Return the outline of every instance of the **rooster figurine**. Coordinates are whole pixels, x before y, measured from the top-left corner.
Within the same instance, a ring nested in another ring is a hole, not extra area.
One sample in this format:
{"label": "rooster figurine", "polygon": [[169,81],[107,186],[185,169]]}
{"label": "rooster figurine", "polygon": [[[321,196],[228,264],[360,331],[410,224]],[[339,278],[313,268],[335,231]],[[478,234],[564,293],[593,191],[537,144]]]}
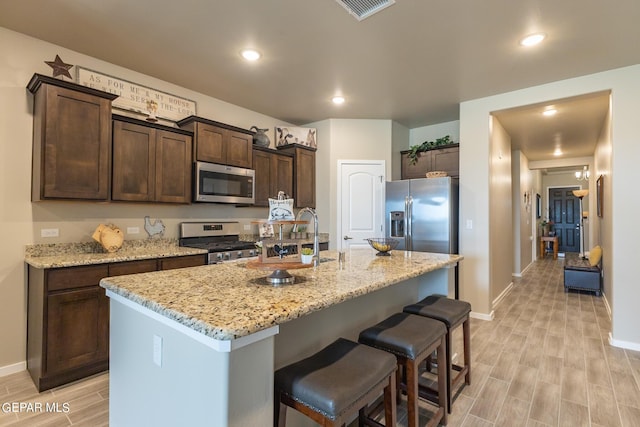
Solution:
{"label": "rooster figurine", "polygon": [[150,238],[156,236],[162,237],[164,233],[165,229],[165,225],[163,223],[161,219],[157,219],[152,223],[149,216],[144,216],[144,228]]}

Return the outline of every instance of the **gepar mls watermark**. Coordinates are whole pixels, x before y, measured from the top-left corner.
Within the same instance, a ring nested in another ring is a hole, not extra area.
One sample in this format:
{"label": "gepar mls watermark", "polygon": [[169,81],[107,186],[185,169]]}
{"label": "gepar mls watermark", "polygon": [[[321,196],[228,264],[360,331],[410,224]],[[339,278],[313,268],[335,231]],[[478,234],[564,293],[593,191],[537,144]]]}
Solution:
{"label": "gepar mls watermark", "polygon": [[70,413],[70,404],[66,402],[3,402],[0,408],[3,413],[41,413],[45,412],[52,413]]}

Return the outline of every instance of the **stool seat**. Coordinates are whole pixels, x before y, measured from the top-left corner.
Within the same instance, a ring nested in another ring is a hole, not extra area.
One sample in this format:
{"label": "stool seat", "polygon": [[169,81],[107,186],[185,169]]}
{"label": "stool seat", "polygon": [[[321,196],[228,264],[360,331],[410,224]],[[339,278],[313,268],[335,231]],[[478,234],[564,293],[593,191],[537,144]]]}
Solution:
{"label": "stool seat", "polygon": [[391,354],[342,338],[340,338],[317,353],[309,357],[277,370],[274,377],[275,389],[331,419],[335,419],[346,411],[351,409],[356,401],[390,377],[396,369],[396,358]]}
{"label": "stool seat", "polygon": [[[451,413],[453,400],[452,399],[452,393],[456,386],[464,380],[465,384],[470,385],[470,371],[471,367],[470,344],[470,319],[471,305],[467,302],[448,298],[441,295],[433,295],[423,299],[417,303],[404,307],[403,312],[415,315],[423,316],[441,322],[446,326],[446,360],[445,358],[447,381],[448,385],[447,390],[447,408],[449,413]],[[462,324],[463,332],[463,341],[464,365],[457,365],[452,362],[453,344],[452,331]],[[427,370],[431,369],[430,362],[428,359],[427,364]],[[456,371],[455,376],[452,370]]]}
{"label": "stool seat", "polygon": [[438,320],[445,323],[449,329],[453,326],[459,323],[468,316],[471,311],[471,305],[465,301],[450,299],[446,297],[438,295],[431,295],[418,302],[418,303],[406,306],[403,310],[404,312],[419,315]]}
{"label": "stool seat", "polygon": [[[437,407],[427,426],[434,427],[439,423],[443,425],[447,425],[447,404],[446,397],[447,393],[444,350],[446,345],[446,325],[440,321],[407,313],[396,313],[382,321],[362,331],[359,335],[359,342],[394,354],[398,366],[396,384],[407,391],[407,427],[418,427],[419,420],[418,398],[422,397],[434,402]],[[427,359],[435,350],[438,355],[438,396],[434,399],[433,395],[429,395],[419,384],[419,364]],[[401,380],[400,375],[402,371],[405,381]]]}
{"label": "stool seat", "polygon": [[446,332],[446,327],[442,322],[424,317],[416,316],[405,313],[397,313],[373,326],[362,331],[359,337],[359,342],[373,347],[382,349],[389,352],[415,360],[417,356],[440,339]]}

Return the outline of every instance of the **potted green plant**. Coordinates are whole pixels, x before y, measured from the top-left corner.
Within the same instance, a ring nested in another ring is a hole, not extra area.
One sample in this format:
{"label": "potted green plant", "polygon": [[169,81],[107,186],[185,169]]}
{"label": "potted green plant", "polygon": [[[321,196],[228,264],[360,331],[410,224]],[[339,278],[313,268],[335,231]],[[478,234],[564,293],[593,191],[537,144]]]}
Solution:
{"label": "potted green plant", "polygon": [[543,220],[541,221],[540,222],[540,226],[542,230],[542,236],[549,236],[549,232],[550,233],[553,226],[553,221],[547,220]]}
{"label": "potted green plant", "polygon": [[313,262],[313,258],[314,252],[313,254],[313,249],[309,248],[302,248],[301,251],[301,262],[304,264],[310,264]]}
{"label": "potted green plant", "polygon": [[409,151],[407,154],[409,161],[410,165],[415,165],[417,162],[421,152],[425,152],[429,150],[438,146],[454,144],[455,142],[451,138],[449,134],[441,138],[438,138],[434,141],[426,141],[421,144],[411,146]]}

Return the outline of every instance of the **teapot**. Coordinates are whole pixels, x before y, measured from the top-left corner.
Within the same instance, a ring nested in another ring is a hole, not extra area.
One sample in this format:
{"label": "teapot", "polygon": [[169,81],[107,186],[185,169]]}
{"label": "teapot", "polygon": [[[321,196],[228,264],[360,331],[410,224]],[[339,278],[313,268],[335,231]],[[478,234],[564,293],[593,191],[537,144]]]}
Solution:
{"label": "teapot", "polygon": [[263,147],[269,147],[270,143],[270,141],[268,137],[265,132],[269,130],[268,128],[262,129],[257,128],[257,126],[252,126],[249,130],[254,130],[255,128],[255,133],[253,136],[253,144]]}

